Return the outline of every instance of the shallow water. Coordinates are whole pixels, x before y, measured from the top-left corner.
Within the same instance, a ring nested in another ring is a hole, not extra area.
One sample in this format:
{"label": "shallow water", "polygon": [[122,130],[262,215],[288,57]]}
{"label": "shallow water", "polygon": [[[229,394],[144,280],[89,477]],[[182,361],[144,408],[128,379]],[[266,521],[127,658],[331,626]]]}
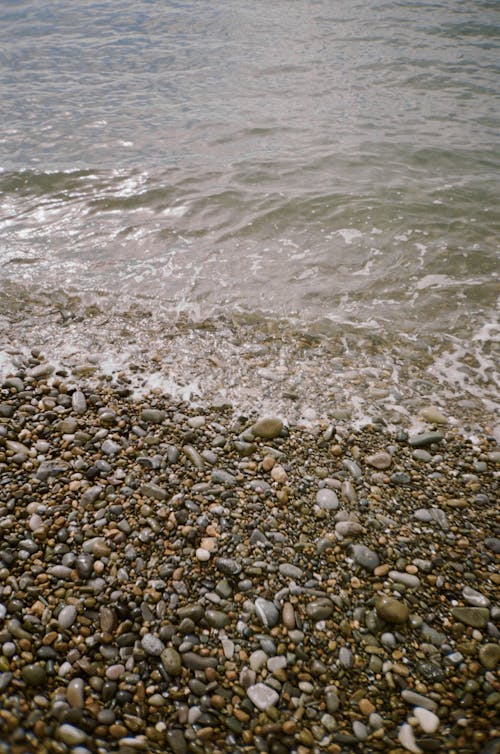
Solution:
{"label": "shallow water", "polygon": [[[323,402],[326,376],[361,367],[372,370],[373,384],[387,378],[395,389],[411,394],[409,372],[440,386],[434,398],[483,399],[485,408],[495,408],[498,363],[499,99],[497,86],[500,9],[494,2],[284,2],[248,4],[240,2],[114,3],[5,2],[0,9],[3,122],[0,157],[0,344],[6,349],[35,340],[63,361],[73,349],[97,347],[103,364],[126,364],[137,345],[149,352],[185,351],[192,366],[204,364],[197,388],[203,394],[211,380],[205,361],[209,329],[222,359],[234,363],[235,382],[244,371],[249,348],[273,336],[273,358],[261,369],[282,368],[297,385],[271,390],[270,402],[293,390],[311,403]],[[318,339],[324,352],[345,360],[332,368],[318,356],[317,380],[309,380],[307,362],[296,351],[297,336]],[[247,369],[243,392],[263,405],[266,383],[251,382]],[[189,366],[180,357],[170,370],[177,381],[188,381]],[[351,377],[347,396],[357,400]]]}

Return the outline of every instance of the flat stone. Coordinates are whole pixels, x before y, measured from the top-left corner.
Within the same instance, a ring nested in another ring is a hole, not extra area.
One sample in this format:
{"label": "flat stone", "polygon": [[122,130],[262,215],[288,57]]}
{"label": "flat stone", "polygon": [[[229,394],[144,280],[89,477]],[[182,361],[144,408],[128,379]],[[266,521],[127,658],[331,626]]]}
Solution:
{"label": "flat stone", "polygon": [[158,500],[159,501],[164,501],[167,497],[167,493],[165,489],[156,484],[150,482],[142,485],[139,490],[140,494],[146,497]]}
{"label": "flat stone", "polygon": [[276,626],[280,619],[280,611],[273,602],[262,598],[257,598],[255,601],[255,609],[257,616],[264,627],[268,628],[272,628]]}
{"label": "flat stone", "polygon": [[149,423],[160,424],[164,421],[165,417],[165,411],[156,409],[151,408],[142,410],[141,414],[141,418],[143,422]]}
{"label": "flat stone", "polygon": [[401,693],[401,697],[409,704],[415,706],[422,707],[428,710],[435,712],[438,708],[438,704],[433,700],[410,689],[404,689]]}
{"label": "flat stone", "polygon": [[205,656],[199,655],[193,652],[186,652],[181,655],[182,659],[182,664],[186,667],[192,670],[204,670],[208,668],[215,668],[218,662],[215,657]]}
{"label": "flat stone", "polygon": [[341,537],[354,537],[359,536],[365,532],[364,528],[359,522],[351,521],[338,521],[335,526],[335,533]]}
{"label": "flat stone", "polygon": [[283,422],[279,418],[273,417],[266,417],[257,421],[251,428],[253,435],[265,439],[273,439],[279,436],[283,429]]}
{"label": "flat stone", "polygon": [[366,546],[362,544],[354,544],[349,546],[349,553],[355,562],[357,563],[367,570],[372,571],[380,564],[380,560],[376,552],[372,551]]}
{"label": "flat stone", "polygon": [[411,447],[418,448],[425,447],[432,444],[439,443],[444,439],[444,435],[440,432],[425,432],[413,436],[409,438],[409,443]]}
{"label": "flat stone", "polygon": [[407,622],[409,617],[409,611],[406,605],[400,601],[387,595],[381,595],[376,602],[376,611],[378,616],[383,620],[391,623],[402,624]]}
{"label": "flat stone", "polygon": [[468,586],[465,586],[462,591],[462,595],[465,601],[470,605],[474,607],[481,607],[485,608],[490,606],[490,600],[484,595],[480,592]]}
{"label": "flat stone", "polygon": [[333,614],[334,606],[331,600],[327,598],[320,598],[309,603],[306,607],[306,612],[309,618],[315,622],[327,619]]}
{"label": "flat stone", "polygon": [[80,499],[81,505],[85,508],[92,506],[93,504],[98,498],[103,490],[101,486],[96,485],[88,488],[83,494]]}
{"label": "flat stone", "polygon": [[217,484],[221,484],[232,487],[236,485],[236,478],[230,473],[224,470],[220,469],[214,469],[211,474],[212,481]]}
{"label": "flat stone", "polygon": [[365,457],[365,462],[369,465],[375,468],[380,470],[384,470],[390,467],[392,462],[392,456],[386,452],[382,451],[377,453],[369,455]]}
{"label": "flat stone", "polygon": [[288,563],[283,563],[279,565],[279,572],[282,576],[296,580],[302,579],[303,575],[303,571],[298,567],[292,564]]}
{"label": "flat stone", "polygon": [[454,618],[464,624],[477,628],[483,628],[487,623],[489,619],[489,611],[487,608],[475,607],[454,607],[451,611]]}
{"label": "flat stone", "polygon": [[448,419],[437,407],[433,406],[429,406],[422,409],[420,413],[421,417],[426,421],[435,424],[443,425],[448,423]]}
{"label": "flat stone", "polygon": [[182,660],[181,656],[177,650],[171,647],[167,647],[161,654],[161,661],[164,667],[168,674],[175,677],[179,675],[181,671],[182,665]]}
{"label": "flat stone", "polygon": [[279,695],[276,690],[263,683],[258,683],[248,687],[247,694],[252,702],[260,711],[264,711],[275,705],[279,699]]}

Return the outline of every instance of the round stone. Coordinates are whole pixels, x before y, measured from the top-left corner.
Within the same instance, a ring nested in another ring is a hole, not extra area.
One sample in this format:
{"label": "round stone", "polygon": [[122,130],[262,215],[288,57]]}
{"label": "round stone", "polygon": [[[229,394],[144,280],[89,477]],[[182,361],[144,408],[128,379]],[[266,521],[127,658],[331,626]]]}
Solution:
{"label": "round stone", "polygon": [[203,548],[200,547],[196,549],[196,557],[198,561],[203,562],[210,560],[210,552],[207,550]]}
{"label": "round stone", "polygon": [[66,690],[66,698],[70,706],[77,709],[83,708],[84,702],[84,683],[83,679],[77,677],[70,680]]}
{"label": "round stone", "polygon": [[495,670],[500,661],[500,644],[488,643],[481,646],[479,650],[479,659],[482,665],[489,670]]}
{"label": "round stone", "polygon": [[382,451],[380,452],[366,456],[365,460],[367,464],[379,470],[384,470],[390,467],[392,462],[392,458],[390,454],[386,452]]}
{"label": "round stone", "polygon": [[339,507],[339,503],[338,498],[335,492],[328,488],[323,488],[317,491],[316,498],[316,502],[319,507],[324,510],[334,510]]}
{"label": "round stone", "polygon": [[487,623],[489,619],[489,611],[487,608],[475,607],[454,607],[451,612],[455,619],[466,625],[477,628],[483,628]]}
{"label": "round stone", "polygon": [[265,439],[273,439],[279,436],[283,429],[283,422],[279,418],[271,417],[265,417],[256,422],[252,427],[252,433],[256,436]]}
{"label": "round stone", "polygon": [[146,633],[142,638],[141,643],[142,647],[147,654],[154,656],[160,656],[165,648],[163,642],[157,637],[150,633]]}
{"label": "round stone", "polygon": [[378,616],[383,620],[390,623],[400,624],[407,623],[409,616],[409,611],[407,606],[400,601],[392,597],[386,595],[382,595],[377,599],[375,607]]}

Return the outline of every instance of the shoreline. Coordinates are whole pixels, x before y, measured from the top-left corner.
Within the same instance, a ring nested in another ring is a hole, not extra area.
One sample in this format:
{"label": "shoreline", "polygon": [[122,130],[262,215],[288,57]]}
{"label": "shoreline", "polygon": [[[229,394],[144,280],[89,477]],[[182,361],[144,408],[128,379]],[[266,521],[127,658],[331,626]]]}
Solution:
{"label": "shoreline", "polygon": [[495,671],[500,660],[497,568],[500,545],[495,504],[500,456],[492,429],[474,417],[469,426],[429,422],[414,429],[376,423],[354,429],[347,419],[307,415],[299,426],[268,415],[268,423],[225,406],[193,406],[156,393],[133,397],[127,380],[88,380],[56,371],[36,349],[11,377],[3,379],[0,404],[0,556],[1,666],[0,675],[2,752],[164,752],[204,754],[223,752],[317,753],[435,751],[490,754],[498,750],[500,687]]}

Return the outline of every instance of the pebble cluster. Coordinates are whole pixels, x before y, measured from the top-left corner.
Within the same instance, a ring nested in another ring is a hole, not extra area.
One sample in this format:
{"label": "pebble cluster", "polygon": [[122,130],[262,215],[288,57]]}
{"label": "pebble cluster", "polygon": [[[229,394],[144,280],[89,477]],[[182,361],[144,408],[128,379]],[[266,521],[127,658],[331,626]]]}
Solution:
{"label": "pebble cluster", "polygon": [[431,405],[422,414],[429,429],[415,434],[375,424],[353,431],[345,422],[319,419],[302,428],[272,416],[235,416],[230,407],[193,408],[154,391],[142,399],[132,398],[126,380],[79,383],[34,351],[25,365],[2,382],[0,401],[0,753],[135,754],[139,752],[313,754],[436,752],[496,754],[500,751],[499,608],[497,604],[500,546],[496,500],[499,450],[488,426],[472,442]]}

